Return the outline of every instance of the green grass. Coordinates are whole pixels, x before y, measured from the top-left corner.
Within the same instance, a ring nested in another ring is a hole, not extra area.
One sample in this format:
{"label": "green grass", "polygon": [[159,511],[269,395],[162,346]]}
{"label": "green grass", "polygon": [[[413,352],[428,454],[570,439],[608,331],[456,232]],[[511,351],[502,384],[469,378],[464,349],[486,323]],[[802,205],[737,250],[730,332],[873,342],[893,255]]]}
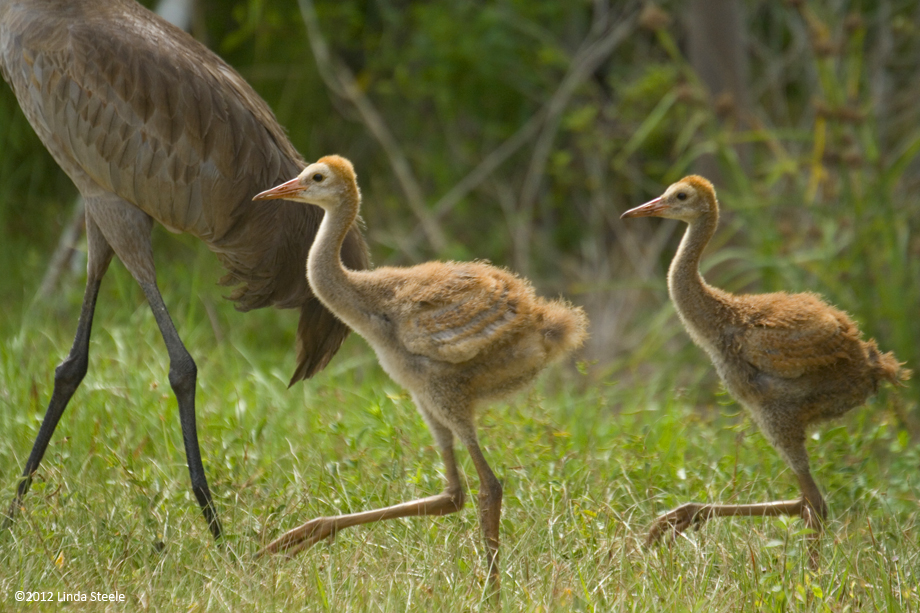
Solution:
{"label": "green grass", "polygon": [[[128,599],[114,610],[490,611],[484,595],[485,573],[474,495],[461,513],[441,518],[415,518],[350,529],[294,558],[252,559],[252,554],[268,540],[312,517],[372,508],[439,492],[443,481],[438,451],[407,395],[382,373],[364,342],[353,336],[330,367],[314,380],[289,390],[284,386],[292,366],[294,314],[270,310],[238,315],[206,285],[217,269],[210,256],[192,268],[191,290],[178,284],[164,292],[181,332],[199,364],[198,423],[205,465],[227,535],[223,548],[215,545],[190,493],[175,400],[168,386],[165,350],[141,295],[118,264],[106,280],[96,322],[89,374],[61,422],[14,529],[0,536],[0,610],[56,610],[56,605],[17,605],[15,591],[120,592]],[[811,446],[814,470],[832,508],[819,570],[808,571],[802,521],[795,519],[713,521],[669,546],[643,550],[644,531],[655,515],[686,500],[756,501],[797,496],[794,477],[740,410],[715,384],[701,354],[675,374],[603,373],[600,367],[551,369],[533,389],[483,412],[479,424],[485,454],[506,487],[502,529],[503,611],[737,611],[741,610],[920,611],[920,500],[920,448],[910,445],[889,405],[895,396],[889,393],[822,429]],[[13,311],[0,328],[0,465],[2,504],[7,504],[50,395],[53,368],[69,348],[76,308],[71,295],[66,306]],[[479,487],[466,453],[459,454],[471,493]],[[160,278],[179,278],[181,269],[168,263]],[[676,380],[695,381],[692,387],[676,387]]]}
{"label": "green grass", "polygon": [[[648,552],[641,547],[647,526],[658,514],[686,500],[752,502],[796,496],[795,478],[718,383],[702,352],[690,345],[666,297],[663,274],[678,237],[665,241],[657,221],[619,226],[618,216],[686,173],[707,152],[719,161],[724,221],[702,265],[709,281],[730,291],[814,290],[853,315],[866,333],[917,371],[920,360],[920,211],[916,162],[920,147],[913,62],[920,41],[904,0],[889,3],[761,3],[747,12],[752,124],[745,127],[719,116],[682,53],[678,28],[631,34],[608,63],[602,78],[579,87],[563,115],[537,200],[516,204],[516,194],[537,158],[527,144],[438,222],[452,243],[440,257],[486,257],[530,271],[538,286],[586,305],[598,322],[590,355],[599,363],[550,370],[532,390],[484,411],[480,421],[484,452],[505,486],[502,538],[503,608],[509,611],[920,611],[920,460],[917,381],[823,427],[810,447],[814,471],[832,509],[818,571],[808,571],[800,519],[723,520]],[[117,262],[105,281],[96,320],[89,374],[64,416],[13,531],[0,533],[0,610],[58,610],[56,605],[17,605],[15,591],[122,592],[127,610],[489,611],[483,596],[485,575],[474,500],[455,516],[402,520],[345,531],[294,559],[251,560],[263,543],[314,516],[373,508],[440,491],[443,470],[430,436],[405,393],[385,377],[361,339],[351,338],[330,367],[315,380],[286,389],[293,364],[295,313],[268,310],[238,315],[212,285],[223,271],[194,239],[154,234],[165,300],[199,367],[198,422],[205,465],[227,535],[223,548],[214,544],[191,494],[165,351],[141,292]],[[430,203],[448,191],[556,91],[570,61],[558,54],[586,31],[582,9],[530,3],[519,18],[476,22],[467,46],[433,35],[452,24],[443,11],[398,11],[335,43],[348,60],[368,41],[374,45],[361,73],[362,85],[405,147]],[[0,506],[10,499],[48,401],[54,368],[69,349],[82,291],[74,286],[55,304],[30,304],[75,192],[27,126],[7,88],[0,88],[0,432]],[[370,240],[375,257],[406,264],[422,258],[395,241],[414,225],[385,161],[352,117],[339,117],[294,39],[271,28],[252,33],[255,62],[243,69],[269,90],[284,89],[276,110],[307,157],[334,149],[350,155],[361,170]],[[236,56],[250,53],[248,26],[261,23],[296,24],[260,1],[224,22],[241,25]],[[539,58],[514,70],[531,81],[517,103],[507,95],[506,71],[481,58]],[[532,222],[521,245],[530,257],[515,261],[521,214]],[[287,79],[266,77],[262,67],[294,61]],[[438,75],[422,76],[431,50],[443,50]],[[523,42],[516,54],[482,53],[504,40]],[[540,24],[536,47],[519,37],[522,24]],[[473,98],[456,94],[456,73],[471,79]],[[512,107],[493,107],[482,92],[496,94]],[[751,147],[747,166],[738,159],[741,144]],[[498,35],[505,20],[516,29],[510,38]],[[343,23],[357,10],[339,2]],[[320,16],[331,34],[336,14]],[[675,16],[680,3],[662,2]],[[475,474],[461,450],[464,472]]]}

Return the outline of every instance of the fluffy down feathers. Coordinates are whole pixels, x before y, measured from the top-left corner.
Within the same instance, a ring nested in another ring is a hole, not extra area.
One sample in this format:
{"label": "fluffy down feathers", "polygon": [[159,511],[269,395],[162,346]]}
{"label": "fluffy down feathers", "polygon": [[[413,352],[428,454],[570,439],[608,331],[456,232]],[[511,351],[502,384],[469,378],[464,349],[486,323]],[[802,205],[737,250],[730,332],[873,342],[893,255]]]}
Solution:
{"label": "fluffy down feathers", "polygon": [[388,301],[398,313],[392,318],[397,326],[396,336],[408,352],[433,359],[453,363],[462,363],[473,359],[482,352],[492,352],[514,341],[524,333],[539,330],[546,359],[550,361],[580,346],[586,337],[587,320],[582,310],[558,301],[548,301],[536,296],[530,283],[508,271],[481,263],[430,262],[410,268],[380,268],[375,271],[375,275],[392,280],[392,297]]}

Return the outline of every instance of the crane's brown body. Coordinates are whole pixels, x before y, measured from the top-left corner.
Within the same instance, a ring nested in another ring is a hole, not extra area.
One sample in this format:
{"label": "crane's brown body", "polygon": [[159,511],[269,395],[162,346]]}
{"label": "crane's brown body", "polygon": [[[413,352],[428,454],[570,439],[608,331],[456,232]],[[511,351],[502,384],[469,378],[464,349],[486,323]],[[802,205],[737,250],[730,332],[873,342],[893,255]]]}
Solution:
{"label": "crane's brown body", "polygon": [[856,325],[845,312],[828,305],[813,293],[736,295],[709,286],[698,273],[702,253],[718,226],[718,205],[712,184],[701,177],[689,176],[670,186],[663,196],[625,213],[623,217],[658,216],[681,220],[690,224],[668,272],[668,290],[682,321],[693,341],[707,352],[729,392],[746,407],[768,439],[797,475],[803,492],[803,499],[751,505],[707,505],[690,503],[660,517],[650,530],[649,541],[654,541],[671,527],[677,533],[712,516],[801,514],[809,526],[820,532],[827,507],[810,473],[805,441],[808,426],[838,416],[864,403],[884,381],[895,383],[910,376],[891,353],[880,353],[874,340],[863,341]]}
{"label": "crane's brown body", "polygon": [[264,551],[300,550],[348,526],[410,515],[439,515],[459,510],[465,500],[453,449],[454,435],[467,447],[480,478],[480,510],[490,576],[494,587],[498,588],[498,550],[502,487],[479,450],[474,411],[479,403],[510,393],[528,384],[546,365],[578,348],[586,337],[587,318],[581,309],[560,301],[547,301],[536,296],[530,283],[507,271],[482,263],[431,262],[408,268],[380,268],[368,271],[352,271],[342,265],[338,250],[359,209],[360,194],[350,161],[330,155],[307,167],[299,177],[256,198],[288,198],[321,206],[327,212],[308,257],[309,283],[320,300],[372,346],[386,372],[409,391],[441,448],[448,484],[443,494],[374,511],[315,519],[272,542]]}
{"label": "crane's brown body", "polygon": [[[197,453],[197,438],[194,434],[194,365],[172,325],[156,285],[150,231],[155,221],[172,231],[190,233],[205,242],[229,271],[220,283],[235,287],[230,297],[241,311],[268,306],[300,309],[297,364],[291,383],[311,376],[327,364],[349,331],[314,298],[304,276],[304,260],[323,213],[319,209],[292,203],[252,205],[252,195],[302,170],[304,163],[267,106],[237,72],[193,38],[131,0],[0,0],[0,68],[36,133],[85,198],[88,245],[88,278],[83,310],[71,356],[60,366],[53,397],[39,440],[48,438],[85,371],[89,336],[98,286],[114,253],[119,257],[144,289],[166,341],[171,360],[170,379],[179,399],[187,452]],[[350,229],[341,252],[350,267],[367,267],[367,248],[357,228]],[[37,440],[19,495],[23,494],[44,450]],[[189,458],[196,495],[205,477]],[[216,536],[220,525],[209,519]]]}

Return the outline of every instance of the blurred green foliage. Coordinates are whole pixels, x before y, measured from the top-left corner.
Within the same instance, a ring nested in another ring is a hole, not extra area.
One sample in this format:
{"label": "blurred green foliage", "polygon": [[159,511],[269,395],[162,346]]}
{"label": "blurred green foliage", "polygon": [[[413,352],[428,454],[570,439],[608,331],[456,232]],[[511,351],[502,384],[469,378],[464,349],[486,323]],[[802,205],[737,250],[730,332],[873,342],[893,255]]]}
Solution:
{"label": "blurred green foliage", "polygon": [[[920,337],[920,209],[918,203],[920,123],[916,74],[920,60],[918,7],[908,0],[741,1],[747,99],[725,99],[708,90],[688,55],[688,4],[530,0],[423,2],[415,0],[316,1],[318,23],[338,66],[346,66],[399,143],[447,245],[438,252],[427,243],[386,154],[351,103],[330,92],[313,57],[298,3],[293,0],[200,0],[193,33],[240,70],[272,106],[307,160],[335,151],[354,160],[365,196],[364,217],[376,262],[411,263],[427,258],[486,258],[529,274],[546,293],[562,292],[588,307],[595,324],[591,355],[619,372],[659,369],[680,374],[683,362],[700,359],[669,310],[663,276],[681,229],[661,222],[620,223],[619,213],[659,193],[666,184],[700,167],[713,168],[725,214],[722,228],[704,265],[709,281],[732,291],[815,290],[851,313],[882,345],[917,369]],[[0,264],[9,272],[0,283],[0,304],[15,306],[30,301],[76,193],[26,123],[7,87],[0,92]],[[496,151],[520,136],[519,146],[447,206],[440,200]],[[628,29],[604,57],[581,75],[591,48],[619,27]],[[158,258],[189,257],[186,249]]]}

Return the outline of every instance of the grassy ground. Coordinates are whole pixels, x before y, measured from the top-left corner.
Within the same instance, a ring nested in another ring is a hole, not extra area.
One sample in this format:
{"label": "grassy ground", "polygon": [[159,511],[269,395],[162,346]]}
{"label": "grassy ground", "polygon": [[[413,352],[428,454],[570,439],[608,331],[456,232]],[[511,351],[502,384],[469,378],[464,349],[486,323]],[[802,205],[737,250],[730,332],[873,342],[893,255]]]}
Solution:
{"label": "grassy ground", "polygon": [[[441,491],[442,477],[437,449],[407,396],[381,372],[363,341],[352,337],[329,369],[312,381],[286,390],[293,349],[294,314],[271,310],[238,315],[211,290],[168,288],[165,297],[199,366],[198,417],[204,461],[227,534],[224,547],[215,546],[189,490],[175,400],[166,382],[167,358],[148,310],[128,275],[116,264],[103,289],[88,375],[61,423],[14,530],[0,534],[0,610],[57,610],[58,604],[17,604],[15,592],[115,592],[127,597],[122,605],[84,604],[88,610],[490,611],[483,595],[485,575],[475,502],[454,516],[402,520],[348,530],[293,559],[250,559],[263,542],[312,517],[375,507]],[[919,452],[895,426],[891,393],[823,428],[812,447],[814,469],[832,507],[819,570],[807,571],[802,523],[796,519],[714,521],[667,547],[643,550],[644,528],[659,513],[688,499],[752,501],[797,496],[792,475],[736,405],[718,389],[701,354],[675,374],[623,369],[607,375],[592,365],[551,371],[530,391],[484,412],[480,420],[484,452],[506,487],[502,529],[503,611],[737,611],[741,610],[920,611]],[[53,368],[69,348],[79,290],[65,306],[9,312],[0,325],[0,468],[4,506],[11,495],[49,397]],[[465,452],[459,454],[473,494],[479,486]],[[193,288],[214,273],[207,263],[193,272]]]}

